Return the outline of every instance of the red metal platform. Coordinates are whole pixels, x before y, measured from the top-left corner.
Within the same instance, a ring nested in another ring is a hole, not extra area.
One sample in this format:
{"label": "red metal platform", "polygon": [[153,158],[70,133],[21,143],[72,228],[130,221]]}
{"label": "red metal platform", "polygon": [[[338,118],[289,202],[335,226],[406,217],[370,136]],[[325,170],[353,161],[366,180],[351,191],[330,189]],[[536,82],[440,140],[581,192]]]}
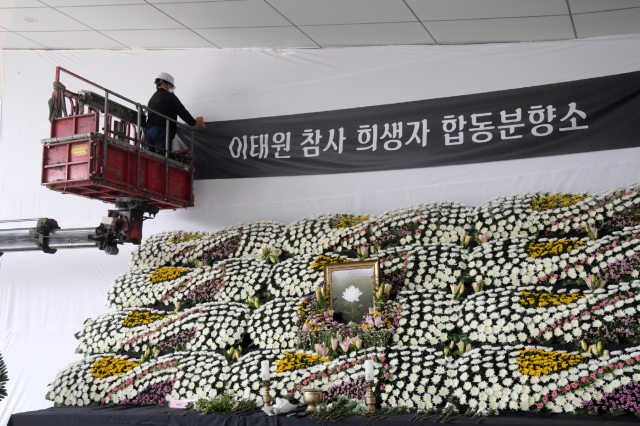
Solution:
{"label": "red metal platform", "polygon": [[[84,113],[78,105],[78,94],[67,91],[64,98],[70,100],[72,113],[67,117],[55,118],[51,125],[51,138],[43,141],[43,152],[42,185],[56,191],[114,203],[117,197],[129,197],[138,198],[161,209],[193,207],[193,165],[189,153],[182,153],[179,161],[148,151],[145,144],[139,140],[137,127],[131,123],[112,121],[113,116],[109,114],[101,120],[100,111],[89,107],[89,113]],[[99,134],[100,125],[107,130]],[[110,130],[116,127],[119,131]],[[112,112],[110,104],[108,110]]]}

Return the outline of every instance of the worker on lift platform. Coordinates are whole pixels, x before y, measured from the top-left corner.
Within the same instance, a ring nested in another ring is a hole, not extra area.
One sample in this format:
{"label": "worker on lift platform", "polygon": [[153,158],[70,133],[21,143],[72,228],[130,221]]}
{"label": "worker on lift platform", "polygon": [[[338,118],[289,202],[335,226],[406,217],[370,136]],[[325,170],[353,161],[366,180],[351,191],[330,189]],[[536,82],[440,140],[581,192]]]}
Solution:
{"label": "worker on lift platform", "polygon": [[[174,79],[170,74],[161,72],[155,80],[156,91],[149,101],[148,108],[175,120],[179,117],[188,124],[192,126],[205,127],[203,117],[193,118],[174,93],[175,86]],[[145,140],[147,144],[164,149],[166,145],[166,122],[164,118],[149,112],[149,116],[146,121],[145,130]],[[169,150],[172,150],[171,142],[175,136],[176,132],[176,124],[170,121],[169,136]],[[149,148],[156,153],[164,155],[164,150]]]}

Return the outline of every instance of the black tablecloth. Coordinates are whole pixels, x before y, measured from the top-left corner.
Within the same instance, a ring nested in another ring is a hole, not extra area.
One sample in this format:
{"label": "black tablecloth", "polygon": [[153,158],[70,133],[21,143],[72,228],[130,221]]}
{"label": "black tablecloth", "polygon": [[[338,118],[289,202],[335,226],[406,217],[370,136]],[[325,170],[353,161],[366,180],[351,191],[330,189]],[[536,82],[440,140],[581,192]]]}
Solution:
{"label": "black tablecloth", "polygon": [[[163,406],[123,406],[119,407],[55,407],[43,410],[15,414],[11,416],[7,426],[57,426],[94,425],[98,426],[133,425],[246,426],[317,426],[321,425],[350,426],[389,426],[393,425],[412,426],[419,426],[425,423],[433,423],[434,418],[418,422],[409,422],[414,414],[394,415],[382,420],[369,419],[365,417],[352,416],[334,422],[326,421],[319,422],[308,417],[303,418],[287,417],[283,415],[271,417],[259,412],[244,417],[234,416],[203,415],[193,412],[183,416],[184,410],[172,410]],[[580,426],[628,423],[640,423],[640,418],[631,415],[617,417],[606,415],[597,416],[562,414],[545,415],[533,413],[516,413],[504,412],[497,416],[487,417],[480,423],[484,425],[563,426]],[[446,422],[448,424],[476,424],[477,418],[459,417]]]}

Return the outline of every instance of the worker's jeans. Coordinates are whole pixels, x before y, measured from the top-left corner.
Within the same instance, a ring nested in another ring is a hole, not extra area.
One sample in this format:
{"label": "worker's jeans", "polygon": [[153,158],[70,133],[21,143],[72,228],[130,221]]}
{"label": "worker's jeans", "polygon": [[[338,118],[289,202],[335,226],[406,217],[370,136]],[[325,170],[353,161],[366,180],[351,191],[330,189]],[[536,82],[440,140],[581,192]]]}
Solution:
{"label": "worker's jeans", "polygon": [[[166,129],[161,126],[154,126],[150,128],[145,130],[145,142],[158,148],[162,148],[164,150],[154,149],[148,146],[148,150],[164,156],[166,151],[164,151],[166,144]],[[169,150],[172,151],[172,142],[170,139],[169,144]]]}

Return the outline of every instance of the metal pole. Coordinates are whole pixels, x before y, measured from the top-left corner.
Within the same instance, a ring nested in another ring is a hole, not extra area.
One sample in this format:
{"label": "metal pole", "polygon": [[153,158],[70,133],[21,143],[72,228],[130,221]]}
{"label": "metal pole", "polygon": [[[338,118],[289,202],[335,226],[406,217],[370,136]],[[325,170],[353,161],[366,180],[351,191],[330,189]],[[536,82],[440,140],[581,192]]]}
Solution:
{"label": "metal pole", "polygon": [[[107,91],[107,89],[88,80],[61,67],[57,67],[56,72],[57,80],[55,81],[59,81],[60,71],[63,71],[68,74],[88,84],[90,84],[99,89]],[[130,103],[134,103],[136,102],[132,102]]]}
{"label": "metal pole", "polygon": [[165,153],[165,157],[169,158],[168,157],[169,150],[169,146],[170,140],[169,142],[170,130],[170,124],[169,120],[166,120],[166,145],[165,149],[166,149]]}
{"label": "metal pole", "polygon": [[[47,238],[49,249],[75,248],[98,247],[98,242],[89,239],[88,235],[95,235],[96,228],[77,228],[73,229],[63,229],[51,230],[48,236],[40,236],[40,238]],[[42,247],[37,244],[34,237],[38,234],[36,228],[24,228],[20,229],[14,229],[0,230],[0,252],[28,251],[33,250],[42,250]]]}
{"label": "metal pole", "polygon": [[195,133],[192,129],[191,134],[191,147],[190,151],[191,161],[191,166],[193,170],[194,160],[195,159],[194,152],[194,145]]}
{"label": "metal pole", "polygon": [[165,177],[165,197],[168,197],[169,189],[169,161],[168,163],[169,157],[169,134],[170,124],[169,120],[166,120],[166,140],[165,163],[166,170]]}
{"label": "metal pole", "polygon": [[137,104],[137,134],[136,147],[137,165],[136,172],[135,187],[138,188],[140,184],[139,180],[140,174],[140,141],[142,137],[141,121],[142,109],[140,105],[141,104]]}
{"label": "metal pole", "polygon": [[109,94],[107,90],[105,90],[104,118],[104,141],[103,146],[104,144],[103,153],[103,179],[107,180],[106,179],[107,167],[107,136],[109,131],[108,108],[108,94]]}
{"label": "metal pole", "polygon": [[[141,116],[142,110],[139,104],[136,105],[137,111],[137,134],[140,135],[141,133]],[[140,137],[141,136],[138,136],[138,140]]]}
{"label": "metal pole", "polygon": [[193,187],[194,173],[194,166],[195,160],[194,151],[195,147],[194,145],[195,133],[192,129],[191,134],[191,150],[190,167],[191,165],[190,175],[191,179],[190,180],[191,191],[190,196],[190,202],[193,203],[194,199],[194,191]]}

